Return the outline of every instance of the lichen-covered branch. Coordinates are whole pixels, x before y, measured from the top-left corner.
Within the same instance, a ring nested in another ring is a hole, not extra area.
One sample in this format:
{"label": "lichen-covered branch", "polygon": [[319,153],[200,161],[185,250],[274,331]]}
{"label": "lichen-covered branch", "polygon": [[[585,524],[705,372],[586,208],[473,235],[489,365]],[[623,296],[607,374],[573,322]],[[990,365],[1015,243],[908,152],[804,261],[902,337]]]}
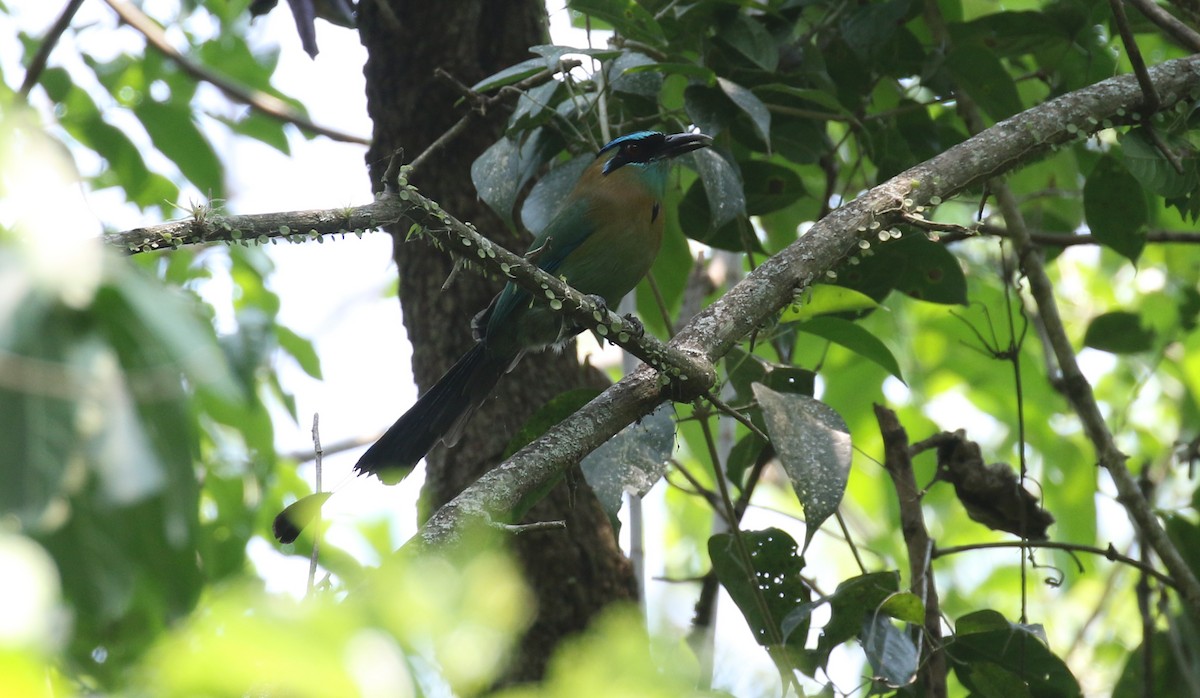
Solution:
{"label": "lichen-covered branch", "polygon": [[190,218],[108,235],[105,242],[132,253],[214,242],[265,244],[278,239],[299,242],[332,234],[357,234],[409,221],[409,237],[423,237],[473,264],[503,275],[538,296],[584,328],[618,345],[663,374],[663,385],[672,384],[678,399],[689,400],[704,393],[716,380],[715,368],[701,356],[670,348],[652,336],[639,336],[630,322],[618,316],[525,259],[482,236],[472,225],[459,221],[404,180],[404,168],[397,189],[380,194],[374,203],[347,208],[230,216],[220,215],[198,207]]}
{"label": "lichen-covered branch", "polygon": [[[724,296],[697,314],[669,344],[714,361],[791,302],[795,291],[819,280],[857,248],[859,239],[873,239],[902,212],[926,205],[934,205],[982,182],[1004,174],[1047,154],[1057,147],[1117,123],[1129,123],[1142,107],[1142,93],[1133,76],[1118,76],[1068,94],[1018,114],[874,188],[821,219],[799,240],[765,261]],[[412,545],[437,545],[454,541],[471,519],[505,515],[519,506],[524,496],[554,480],[579,459],[634,420],[650,412],[663,398],[652,375],[638,370],[482,478],[425,523]],[[1200,96],[1200,55],[1166,62],[1149,70],[1165,110]]]}

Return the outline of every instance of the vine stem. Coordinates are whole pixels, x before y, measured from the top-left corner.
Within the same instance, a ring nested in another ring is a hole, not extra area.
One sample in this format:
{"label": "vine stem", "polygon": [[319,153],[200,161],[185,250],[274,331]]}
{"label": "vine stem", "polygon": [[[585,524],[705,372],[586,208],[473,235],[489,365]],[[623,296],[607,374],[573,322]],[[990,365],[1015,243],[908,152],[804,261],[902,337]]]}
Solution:
{"label": "vine stem", "polygon": [[779,624],[774,619],[761,589],[751,553],[738,524],[736,511],[729,490],[728,482],[716,447],[716,443],[708,418],[711,414],[704,404],[697,400],[695,408],[713,466],[714,474],[723,507],[730,524],[730,532],[735,548],[745,570],[750,577],[750,586],[755,603],[763,619],[763,623],[769,644],[766,649],[781,670],[786,670],[785,683],[796,683],[794,668],[782,646],[784,642]]}

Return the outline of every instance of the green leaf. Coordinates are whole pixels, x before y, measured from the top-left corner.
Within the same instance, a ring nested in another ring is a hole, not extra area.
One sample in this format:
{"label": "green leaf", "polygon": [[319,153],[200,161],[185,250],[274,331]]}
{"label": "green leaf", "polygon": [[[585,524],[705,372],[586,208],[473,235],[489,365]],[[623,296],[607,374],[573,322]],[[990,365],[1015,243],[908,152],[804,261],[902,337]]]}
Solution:
{"label": "green leaf", "polygon": [[754,400],[753,383],[765,381],[770,366],[765,360],[738,347],[733,347],[724,358],[724,367],[727,378],[739,400],[744,403]]}
{"label": "green leaf", "polygon": [[1105,155],[1099,160],[1086,181],[1083,192],[1085,218],[1088,226],[1099,242],[1127,258],[1132,262],[1136,262],[1145,245],[1145,227],[1148,221],[1148,211],[1140,183],[1112,155]]}
{"label": "green leaf", "polygon": [[869,614],[864,618],[861,634],[862,645],[872,669],[872,679],[881,682],[889,688],[905,687],[914,681],[918,666],[919,654],[913,640],[906,634],[897,628],[887,617],[877,614]]}
{"label": "green leaf", "polygon": [[276,325],[275,331],[280,348],[293,358],[305,373],[314,379],[321,380],[323,376],[320,363],[320,359],[311,340],[301,337],[288,328],[281,325]]}
{"label": "green leaf", "polygon": [[810,119],[792,117],[772,119],[772,142],[775,153],[796,164],[815,164],[832,148],[823,123]]}
{"label": "green leaf", "polygon": [[285,155],[290,155],[290,148],[283,122],[265,116],[255,111],[248,111],[242,117],[234,119],[218,115],[213,116],[223,123],[235,133],[257,140],[274,148]]}
{"label": "green leaf", "polygon": [[726,42],[741,54],[767,73],[775,73],[779,61],[779,50],[776,42],[760,21],[753,18],[748,14],[738,12],[732,21],[719,30],[718,37]]}
{"label": "green leaf", "polygon": [[717,81],[718,86],[731,101],[750,118],[753,125],[769,151],[771,146],[770,136],[771,114],[764,103],[748,89],[728,79],[718,76]]}
{"label": "green leaf", "polygon": [[740,163],[741,173],[746,200],[746,215],[762,215],[786,208],[807,194],[803,182],[798,174],[792,168],[773,162],[753,160]]}
{"label": "green leaf", "polygon": [[586,480],[593,490],[612,523],[614,532],[620,532],[618,516],[624,492],[628,491],[642,497],[663,477],[675,446],[675,428],[674,411],[670,403],[664,403],[647,416],[628,426],[583,459],[580,465]]}
{"label": "green leaf", "polygon": [[1148,135],[1147,127],[1141,126],[1120,135],[1122,162],[1130,173],[1147,189],[1165,198],[1186,196],[1200,185],[1200,167],[1197,163],[1197,158],[1183,139],[1174,138],[1164,133],[1159,134],[1169,148],[1173,149],[1180,158],[1184,170],[1181,174],[1164,156]]}
{"label": "green leaf", "polygon": [[780,322],[790,322],[806,320],[822,315],[875,309],[879,307],[878,303],[867,295],[849,288],[828,284],[815,284],[804,290],[801,297],[784,309],[780,317]]}
{"label": "green leaf", "polygon": [[844,14],[840,20],[841,37],[859,59],[868,63],[891,42],[898,26],[909,7],[909,0],[889,0],[885,2],[870,3],[857,6]]}
{"label": "green leaf", "polygon": [[689,119],[704,133],[714,137],[725,131],[736,113],[735,108],[719,89],[700,84],[690,84],[684,90],[684,108]]}
{"label": "green leaf", "polygon": [[[1195,685],[1200,678],[1200,651],[1200,637],[1195,622],[1184,614],[1168,617],[1169,628],[1156,630],[1152,636],[1146,639],[1128,656],[1123,670],[1112,692],[1112,696],[1170,696],[1176,694],[1180,686]],[[1146,675],[1146,660],[1145,653],[1150,652],[1150,676]]]}
{"label": "green leaf", "polygon": [[598,18],[612,25],[616,32],[627,38],[648,43],[655,46],[662,45],[665,41],[662,29],[652,14],[634,0],[569,0],[568,7],[572,10]]}
{"label": "green leaf", "polygon": [[886,600],[899,591],[899,574],[895,570],[865,574],[842,581],[831,596],[816,603],[828,602],[830,606],[830,618],[823,630],[816,649],[820,664],[824,666],[831,651],[837,646],[853,638],[861,629],[864,616],[879,614]]}
{"label": "green leaf", "polygon": [[1021,111],[1022,104],[1013,79],[993,51],[982,44],[966,43],[954,47],[946,58],[945,65],[960,88],[967,92],[994,121],[998,122]]}
{"label": "green leaf", "polygon": [[[774,631],[782,635],[781,622],[794,608],[809,601],[809,591],[799,575],[805,564],[792,537],[780,529],[770,528],[762,531],[742,531],[740,535],[747,546],[752,568],[747,568],[733,535],[728,533],[716,534],[709,539],[708,549],[714,572],[742,613],[760,645],[769,646]],[[793,644],[802,649],[805,639],[807,622],[801,630],[792,632],[785,644]],[[760,594],[765,604],[765,613],[757,598]]]}
{"label": "green leaf", "polygon": [[513,223],[513,210],[517,197],[524,186],[550,156],[550,139],[545,137],[544,130],[539,128],[529,133],[523,143],[506,136],[492,145],[471,164],[471,176],[480,198],[511,227]]}
{"label": "green leaf", "polygon": [[[713,218],[713,206],[702,180],[698,179],[691,184],[678,207],[678,223],[682,232],[689,238],[715,248],[737,252],[753,251],[764,252],[762,245],[747,218],[743,216],[737,216],[720,226],[715,225]],[[724,216],[729,210],[719,211]]]}
{"label": "green leaf", "polygon": [[706,148],[691,153],[693,163],[700,177],[708,201],[712,228],[717,229],[746,214],[746,201],[741,178],[734,166],[716,151]]}
{"label": "green leaf", "polygon": [[907,234],[899,239],[882,242],[872,241],[869,254],[861,257],[858,265],[845,265],[837,270],[838,283],[862,292],[879,302],[894,289],[919,300],[942,304],[967,305],[967,288],[965,275],[957,259],[943,246],[929,240],[922,234]]}
{"label": "green leaf", "polygon": [[550,120],[556,113],[553,106],[555,102],[554,96],[564,85],[554,79],[546,83],[532,88],[521,94],[509,120],[510,133],[529,130]]}
{"label": "green leaf", "polygon": [[471,87],[472,91],[479,92],[484,92],[518,82],[539,72],[545,68],[545,60],[541,58],[531,58],[510,66],[479,81]]}
{"label": "green leaf", "polygon": [[716,74],[712,69],[692,63],[672,62],[656,62],[648,64],[631,66],[625,70],[625,75],[632,75],[643,72],[655,72],[664,76],[676,75],[693,79],[704,85],[712,85],[716,79]]}
{"label": "green leaf", "polygon": [[754,394],[762,410],[769,435],[805,513],[805,550],[823,522],[836,511],[844,495],[853,452],[848,428],[841,416],[829,406],[805,395],[781,393],[760,384],[753,384]]}
{"label": "green leaf", "polygon": [[1155,332],[1144,325],[1140,316],[1134,313],[1123,311],[1115,311],[1096,316],[1089,324],[1084,337],[1084,346],[1116,354],[1126,354],[1147,351],[1153,348],[1156,342]]}
{"label": "green leaf", "polygon": [[726,464],[726,473],[729,480],[740,487],[744,486],[744,476],[746,471],[759,457],[766,444],[757,434],[750,433],[739,440],[730,451]]}
{"label": "green leaf", "polygon": [[817,336],[840,345],[875,363],[904,383],[904,379],[896,358],[884,343],[860,325],[841,318],[827,316],[811,319],[797,326],[797,331]]}
{"label": "green leaf", "polygon": [[582,174],[595,159],[594,155],[583,155],[556,166],[539,179],[532,188],[522,204],[521,215],[522,224],[530,233],[537,235],[545,228],[557,213]]}
{"label": "green leaf", "polygon": [[158,102],[147,98],[134,107],[133,111],[149,135],[156,148],[179,168],[180,172],[206,196],[217,199],[225,198],[222,165],[212,146],[194,122],[192,111],[189,106]]}
{"label": "green leaf", "polygon": [[945,650],[959,680],[969,689],[989,696],[977,682],[972,668],[986,664],[995,665],[982,675],[989,676],[999,669],[1020,682],[1033,697],[1071,698],[1082,695],[1079,684],[1062,659],[1052,653],[1043,641],[1026,627],[1009,623],[994,611],[980,611],[961,618],[956,622],[956,634],[945,642]]}
{"label": "green leaf", "polygon": [[661,90],[664,79],[663,72],[655,69],[657,65],[653,59],[641,53],[626,50],[612,62],[610,69],[612,77],[610,84],[613,90],[655,99]]}

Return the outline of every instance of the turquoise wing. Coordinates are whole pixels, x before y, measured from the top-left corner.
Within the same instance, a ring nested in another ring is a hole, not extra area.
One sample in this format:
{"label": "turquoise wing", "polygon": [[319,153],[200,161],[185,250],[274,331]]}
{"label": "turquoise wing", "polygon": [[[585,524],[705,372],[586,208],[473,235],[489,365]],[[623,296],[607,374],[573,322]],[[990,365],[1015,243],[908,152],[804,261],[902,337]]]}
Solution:
{"label": "turquoise wing", "polygon": [[[534,240],[526,253],[538,267],[550,274],[556,274],[565,259],[594,232],[595,225],[587,220],[588,203],[582,197],[578,197],[562,209]],[[494,304],[487,320],[488,334],[492,333],[492,327],[504,322],[511,316],[516,308],[530,303],[532,294],[509,281]]]}

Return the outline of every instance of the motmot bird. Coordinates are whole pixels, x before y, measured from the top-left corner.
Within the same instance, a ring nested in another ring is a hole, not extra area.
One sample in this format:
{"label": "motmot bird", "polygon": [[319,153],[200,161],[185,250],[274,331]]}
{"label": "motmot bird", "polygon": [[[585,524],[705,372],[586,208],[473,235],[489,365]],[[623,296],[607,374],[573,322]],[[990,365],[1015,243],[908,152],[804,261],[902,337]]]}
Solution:
{"label": "motmot bird", "polygon": [[[585,295],[598,297],[612,308],[646,275],[658,254],[664,229],[663,203],[670,161],[677,156],[711,145],[711,137],[697,133],[664,134],[652,131],[641,131],[618,137],[603,147],[585,170],[553,219],[534,239],[525,257]],[[566,343],[582,329],[522,288],[510,282],[471,323],[476,343],[403,415],[358,460],[355,471],[376,475],[388,485],[401,481],[436,443],[455,444],[471,415],[491,395],[498,381],[529,351]]]}

